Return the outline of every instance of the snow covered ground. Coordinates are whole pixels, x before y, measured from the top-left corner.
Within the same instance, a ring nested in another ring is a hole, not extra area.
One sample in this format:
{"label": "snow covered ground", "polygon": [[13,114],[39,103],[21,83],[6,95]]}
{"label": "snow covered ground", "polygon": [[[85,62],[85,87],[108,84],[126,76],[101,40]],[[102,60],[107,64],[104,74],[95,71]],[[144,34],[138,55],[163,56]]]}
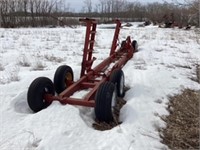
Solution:
{"label": "snow covered ground", "polygon": [[[48,108],[34,114],[29,108],[27,104],[27,90],[30,84],[36,77],[43,76],[53,79],[54,73],[59,66],[63,64],[69,65],[74,69],[75,81],[79,79],[85,33],[85,27],[71,28],[53,28],[49,29],[43,28],[35,29],[31,28],[25,29],[0,29],[0,150],[27,150],[31,149],[44,150],[130,150],[149,150],[165,148],[167,147],[160,142],[159,132],[155,129],[158,127],[164,127],[165,123],[158,116],[169,114],[166,110],[168,100],[168,96],[178,93],[185,88],[200,89],[200,85],[191,79],[195,77],[196,64],[200,64],[200,37],[198,37],[194,30],[187,31],[178,29],[163,29],[153,26],[138,29],[135,25],[129,28],[127,27],[121,30],[120,35],[120,41],[124,40],[128,35],[137,40],[139,44],[139,52],[135,53],[133,58],[124,66],[123,70],[125,74],[126,86],[130,87],[124,98],[127,102],[122,109],[120,113],[120,119],[123,123],[113,129],[105,131],[98,131],[92,128],[94,120],[94,109],[79,106],[63,105],[57,102],[53,102]],[[98,59],[94,65],[97,64],[108,56],[114,32],[113,28],[105,28],[105,25],[98,25],[95,47],[95,55]]]}

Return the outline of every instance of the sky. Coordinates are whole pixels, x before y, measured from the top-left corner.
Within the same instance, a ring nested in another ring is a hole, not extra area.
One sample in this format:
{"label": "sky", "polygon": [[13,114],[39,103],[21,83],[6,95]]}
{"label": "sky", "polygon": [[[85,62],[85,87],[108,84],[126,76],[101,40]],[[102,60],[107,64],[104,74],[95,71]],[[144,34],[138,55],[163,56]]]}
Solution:
{"label": "sky", "polygon": [[[65,0],[66,4],[69,4],[70,8],[70,10],[77,12],[80,12],[82,9],[84,5],[84,0],[72,0],[74,1],[70,0]],[[174,0],[126,0],[130,2],[134,2],[138,1],[136,2],[146,3],[161,2],[165,1],[170,3],[171,2]],[[92,0],[93,6],[94,7],[95,7],[95,3],[96,4],[100,1],[98,0]],[[183,1],[185,0],[183,0],[176,0],[180,2]]]}

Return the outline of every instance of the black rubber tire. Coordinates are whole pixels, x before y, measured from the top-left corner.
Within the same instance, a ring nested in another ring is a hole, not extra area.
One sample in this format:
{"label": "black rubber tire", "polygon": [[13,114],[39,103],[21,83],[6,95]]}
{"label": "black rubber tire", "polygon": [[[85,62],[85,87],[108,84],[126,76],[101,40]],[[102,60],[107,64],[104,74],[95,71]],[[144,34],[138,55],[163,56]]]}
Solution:
{"label": "black rubber tire", "polygon": [[55,93],[54,87],[52,82],[49,78],[43,77],[38,77],[33,81],[29,87],[27,95],[27,101],[30,108],[35,112],[37,112],[49,106],[52,103],[45,102],[44,98],[43,98],[46,93],[54,95]]}
{"label": "black rubber tire", "polygon": [[[72,81],[74,80],[73,71],[71,67],[66,65],[61,65],[63,66],[58,67],[55,73],[54,78],[54,83],[55,91],[59,94],[67,88],[66,81],[67,80],[68,82],[68,80]],[[68,75],[69,77],[66,76]]]}
{"label": "black rubber tire", "polygon": [[134,47],[134,52],[138,52],[138,44],[136,40],[133,40],[132,43],[133,49]]}
{"label": "black rubber tire", "polygon": [[101,122],[106,122],[108,123],[113,121],[114,120],[113,115],[114,108],[113,108],[116,104],[117,97],[116,96],[116,89],[114,84],[110,82],[105,82],[100,85],[96,93],[95,98],[95,111],[96,119]]}
{"label": "black rubber tire", "polygon": [[120,97],[124,97],[125,95],[125,79],[123,71],[121,69],[118,69],[114,70],[111,74],[110,78],[110,82],[114,83],[116,86],[117,92],[117,96]]}

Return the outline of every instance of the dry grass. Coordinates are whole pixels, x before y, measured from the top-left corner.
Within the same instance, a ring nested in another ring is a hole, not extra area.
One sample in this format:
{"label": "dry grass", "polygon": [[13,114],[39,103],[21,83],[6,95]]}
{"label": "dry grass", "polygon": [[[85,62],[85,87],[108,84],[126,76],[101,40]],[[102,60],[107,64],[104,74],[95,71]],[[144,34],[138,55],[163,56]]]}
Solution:
{"label": "dry grass", "polygon": [[44,69],[46,66],[43,62],[39,61],[37,61],[32,68],[32,70],[36,71],[40,70],[38,71],[44,70]]}
{"label": "dry grass", "polygon": [[191,77],[190,79],[198,83],[200,83],[200,65],[197,64],[196,67],[196,71],[195,72],[196,76],[195,77]]}
{"label": "dry grass", "polygon": [[170,97],[170,101],[168,106],[168,110],[170,114],[169,116],[161,117],[166,123],[167,124],[166,128],[160,130],[162,141],[165,144],[171,149],[173,150],[177,150],[182,149],[180,150],[186,149],[195,150],[200,148],[199,145],[199,141],[200,135],[199,137],[200,117],[199,103],[200,99],[200,91],[195,91],[188,89],[187,89],[182,92],[182,94],[174,96],[175,97]]}
{"label": "dry grass", "polygon": [[60,63],[64,60],[62,58],[56,57],[53,55],[44,55],[44,58],[49,61],[52,62],[56,62]]}
{"label": "dry grass", "polygon": [[20,69],[18,66],[13,66],[15,67],[9,68],[6,70],[5,69],[5,74],[2,74],[2,76],[0,76],[0,84],[7,84],[7,83],[19,81],[20,79],[19,73]]}
{"label": "dry grass", "polygon": [[20,56],[20,57],[18,61],[18,64],[21,66],[26,67],[30,67],[31,64],[28,59],[25,55],[24,55]]}
{"label": "dry grass", "polygon": [[197,80],[198,83],[200,83],[200,65],[197,65],[196,68]]}

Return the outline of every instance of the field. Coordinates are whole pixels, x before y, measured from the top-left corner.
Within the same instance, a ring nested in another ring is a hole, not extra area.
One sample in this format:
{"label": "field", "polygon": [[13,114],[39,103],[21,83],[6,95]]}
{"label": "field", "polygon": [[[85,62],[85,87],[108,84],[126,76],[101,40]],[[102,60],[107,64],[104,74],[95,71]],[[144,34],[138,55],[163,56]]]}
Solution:
{"label": "field", "polygon": [[[45,150],[56,150],[54,149],[64,150],[122,150],[165,149],[169,148],[162,142],[158,129],[166,126],[166,124],[160,116],[169,115],[168,108],[170,97],[179,94],[185,89],[200,90],[200,86],[197,76],[197,68],[200,64],[200,35],[197,29],[186,30],[180,29],[162,29],[155,26],[137,27],[137,23],[133,23],[133,27],[124,27],[120,33],[119,43],[129,35],[134,39],[138,41],[139,47],[139,51],[134,56],[123,68],[126,85],[129,89],[126,93],[124,99],[126,103],[122,108],[120,112],[120,118],[121,124],[109,130],[104,131],[94,130],[93,125],[95,118],[94,109],[79,106],[63,105],[57,102],[53,102],[48,108],[34,114],[29,108],[27,104],[27,91],[30,84],[36,77],[43,76],[53,79],[56,69],[61,65],[66,64],[72,67],[75,75],[75,81],[79,79],[85,35],[85,27],[81,26],[74,28],[36,28],[0,29],[0,129],[0,150],[28,150],[32,149]],[[95,57],[97,57],[94,66],[103,60],[108,56],[111,45],[114,32],[110,25],[99,25],[97,29],[97,35],[95,45]],[[77,93],[76,96],[83,96],[84,93]]]}

